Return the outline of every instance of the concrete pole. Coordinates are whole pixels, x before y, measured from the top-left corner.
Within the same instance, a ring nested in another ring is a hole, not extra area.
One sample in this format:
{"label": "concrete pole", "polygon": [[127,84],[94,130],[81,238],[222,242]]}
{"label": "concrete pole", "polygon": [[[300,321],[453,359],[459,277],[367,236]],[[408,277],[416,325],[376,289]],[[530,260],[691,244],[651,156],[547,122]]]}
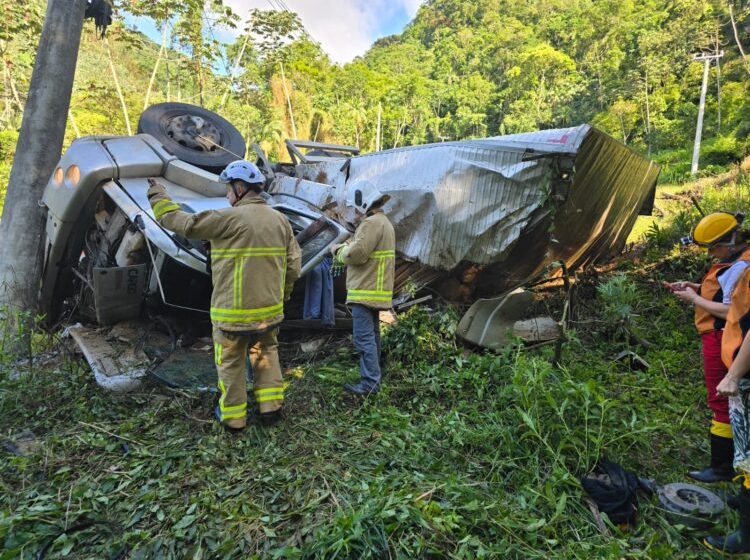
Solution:
{"label": "concrete pole", "polygon": [[381,151],[381,131],[382,109],[382,102],[379,102],[378,107],[377,118],[376,141],[376,151]]}
{"label": "concrete pole", "polygon": [[697,173],[699,160],[702,131],[705,107],[705,102],[709,72],[710,59],[706,58],[704,61],[704,72],[700,98],[698,116],[696,130],[691,169],[691,175],[693,176]]}
{"label": "concrete pole", "polygon": [[283,90],[285,94],[288,106],[289,113],[292,130],[292,135],[294,139],[298,139],[296,126],[294,117],[293,112],[291,100],[289,91],[286,84],[283,62],[279,62],[281,70],[281,76],[282,80]]}
{"label": "concrete pole", "polygon": [[38,48],[27,101],[10,176],[0,227],[0,302],[17,310],[35,312],[42,266],[45,213],[39,203],[44,189],[60,157],[63,143],[86,5],[86,0],[48,0],[45,20]]}

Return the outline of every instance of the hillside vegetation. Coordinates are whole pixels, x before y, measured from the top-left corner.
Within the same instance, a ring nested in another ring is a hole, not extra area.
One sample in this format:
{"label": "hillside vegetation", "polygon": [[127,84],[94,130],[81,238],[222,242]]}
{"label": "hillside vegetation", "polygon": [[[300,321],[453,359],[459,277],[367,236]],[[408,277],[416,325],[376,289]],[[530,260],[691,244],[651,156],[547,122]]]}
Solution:
{"label": "hillside vegetation", "polygon": [[[722,170],[748,153],[750,126],[750,60],[741,58],[737,42],[750,50],[750,7],[745,0],[427,0],[403,33],[379,40],[364,56],[342,66],[334,65],[293,13],[255,10],[236,15],[220,1],[122,0],[119,13],[150,16],[165,33],[162,46],[117,23],[110,30],[107,44],[98,40],[89,22],[82,43],[66,141],[86,134],[124,134],[134,130],[144,104],[178,99],[219,111],[239,128],[248,142],[258,142],[275,158],[286,158],[282,140],[291,137],[356,145],[365,151],[419,143],[489,136],[590,122],[664,165],[662,181],[682,182],[688,175],[703,65],[692,60],[693,53],[725,50],[720,67],[712,66],[707,100],[702,167],[706,174]],[[0,30],[0,54],[4,62],[3,111],[0,117],[0,190],[5,188],[43,16],[45,2],[0,0],[0,12],[6,16]],[[218,30],[233,27],[240,33],[234,43],[222,46],[215,39]]]}
{"label": "hillside vegetation", "polygon": [[[317,354],[301,353],[298,336],[282,336],[287,418],[275,429],[261,429],[256,421],[239,437],[223,432],[212,419],[216,395],[169,389],[154,382],[135,394],[119,395],[99,389],[88,366],[60,333],[33,333],[30,359],[19,361],[10,353],[19,334],[0,322],[0,560],[53,558],[166,559],[598,558],[689,559],[714,557],[699,544],[703,533],[676,526],[654,500],[641,496],[637,525],[627,531],[598,516],[585,501],[579,480],[603,456],[660,483],[683,481],[686,468],[706,464],[709,419],[692,311],[661,288],[661,280],[698,279],[706,265],[703,253],[675,246],[699,216],[688,195],[695,194],[704,210],[750,210],[750,177],[733,164],[745,155],[750,124],[750,73],[735,44],[731,7],[740,44],[750,45],[750,8],[745,1],[673,0],[428,0],[402,34],[378,41],[363,58],[337,67],[305,33],[293,13],[256,11],[236,17],[218,0],[126,0],[120,8],[151,17],[167,31],[165,49],[117,23],[104,44],[89,25],[82,43],[66,141],[83,134],[126,134],[144,107],[155,62],[161,58],[148,103],[179,99],[217,110],[277,158],[289,136],[359,145],[364,151],[422,142],[476,137],[592,122],[639,151],[664,163],[668,181],[685,181],[702,69],[691,53],[722,48],[721,130],[718,125],[717,68],[713,68],[706,123],[706,179],[662,191],[657,218],[644,225],[636,249],[604,267],[580,271],[575,277],[570,326],[559,365],[552,366],[554,348],[515,346],[497,354],[465,348],[454,335],[461,310],[435,302],[412,308],[384,333],[387,361],[382,392],[361,402],[345,399],[340,385],[357,377],[357,361],[348,338],[329,338]],[[5,185],[34,56],[44,2],[0,0],[4,109],[0,122],[0,185]],[[537,290],[534,313],[562,317],[563,289],[553,283]],[[224,48],[212,39],[216,25],[242,25],[247,15],[247,30]],[[642,370],[615,358],[624,350],[635,352],[649,364]],[[722,533],[737,525],[737,515],[728,509],[714,529]],[[237,59],[239,71],[230,81],[231,66]]]}
{"label": "hillside vegetation", "polygon": [[[347,400],[340,384],[357,376],[357,360],[347,339],[329,339],[319,354],[300,354],[297,335],[282,337],[282,354],[287,382],[285,420],[277,429],[261,429],[254,420],[240,437],[223,432],[212,419],[215,395],[175,390],[154,383],[136,394],[118,395],[99,389],[83,359],[72,353],[71,342],[41,333],[35,337],[35,364],[0,359],[0,558],[192,558],[519,558],[713,558],[698,540],[704,535],[673,524],[654,500],[641,495],[637,526],[628,532],[594,516],[577,482],[603,455],[660,483],[683,481],[686,468],[706,462],[708,416],[702,379],[700,355],[691,310],[659,287],[662,280],[698,278],[706,262],[702,252],[674,248],[675,238],[697,214],[686,200],[646,236],[643,248],[604,270],[591,269],[578,275],[574,290],[571,327],[559,367],[550,366],[553,348],[510,348],[499,354],[471,351],[454,339],[458,310],[440,305],[414,307],[385,332],[387,363],[382,392],[363,402]],[[708,211],[737,204],[750,211],[750,177],[740,174],[722,187],[690,185]],[[562,315],[562,287],[537,290],[536,312]],[[634,350],[649,363],[643,371],[614,359],[623,350]],[[736,514],[727,509],[715,529],[723,532],[736,525]],[[10,344],[14,333],[4,328],[0,353]]]}

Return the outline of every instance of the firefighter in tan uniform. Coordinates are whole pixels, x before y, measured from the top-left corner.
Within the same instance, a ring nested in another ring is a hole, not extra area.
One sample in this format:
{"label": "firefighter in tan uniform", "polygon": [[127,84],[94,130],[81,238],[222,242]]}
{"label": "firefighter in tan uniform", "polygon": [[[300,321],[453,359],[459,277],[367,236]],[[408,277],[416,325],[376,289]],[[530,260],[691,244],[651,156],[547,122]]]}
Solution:
{"label": "firefighter in tan uniform", "polygon": [[370,185],[363,185],[363,189],[351,189],[347,196],[347,204],[355,209],[359,217],[365,216],[357,228],[353,240],[347,244],[335,246],[331,249],[338,263],[347,265],[347,302],[352,310],[354,343],[358,352],[361,379],[357,384],[344,384],[344,389],[357,395],[367,395],[378,390],[381,382],[380,355],[380,330],[379,311],[392,308],[395,259],[395,234],[393,226],[383,212],[382,207],[390,198]]}
{"label": "firefighter in tan uniform", "polygon": [[288,221],[281,213],[271,208],[260,196],[265,178],[254,164],[241,160],[231,164],[220,174],[220,181],[228,185],[227,199],[232,207],[224,210],[211,210],[193,214],[181,211],[179,206],[169,198],[164,186],[151,180],[148,195],[155,217],[164,227],[188,238],[210,240],[211,250],[213,287],[210,314],[213,325],[214,355],[217,368],[220,397],[216,413],[223,426],[232,429],[244,429],[247,421],[247,401],[245,367],[248,348],[253,374],[255,400],[258,404],[261,422],[266,425],[274,424],[280,417],[283,400],[283,384],[278,355],[277,326],[283,319],[284,301],[288,300],[294,283],[300,274],[300,250]]}

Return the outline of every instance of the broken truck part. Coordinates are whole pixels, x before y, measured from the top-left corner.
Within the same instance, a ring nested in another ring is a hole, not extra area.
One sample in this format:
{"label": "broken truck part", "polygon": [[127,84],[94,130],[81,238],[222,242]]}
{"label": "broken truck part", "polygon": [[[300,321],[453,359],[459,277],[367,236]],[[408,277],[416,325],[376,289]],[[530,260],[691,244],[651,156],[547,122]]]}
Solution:
{"label": "broken truck part", "polygon": [[[64,155],[44,193],[43,202],[47,209],[45,255],[40,303],[50,319],[57,320],[68,298],[77,298],[73,305],[89,319],[105,326],[140,316],[145,298],[161,298],[160,287],[164,288],[163,306],[189,311],[207,312],[210,287],[207,252],[202,241],[185,239],[165,229],[155,220],[146,196],[149,177],[155,177],[166,186],[172,198],[183,210],[191,213],[229,207],[225,186],[219,183],[216,175],[176,159],[149,135],[122,138],[88,138],[75,141]],[[325,257],[330,246],[347,238],[350,234],[343,226],[308,207],[300,209],[269,199],[269,203],[286,216],[301,241],[303,274],[311,269]]]}

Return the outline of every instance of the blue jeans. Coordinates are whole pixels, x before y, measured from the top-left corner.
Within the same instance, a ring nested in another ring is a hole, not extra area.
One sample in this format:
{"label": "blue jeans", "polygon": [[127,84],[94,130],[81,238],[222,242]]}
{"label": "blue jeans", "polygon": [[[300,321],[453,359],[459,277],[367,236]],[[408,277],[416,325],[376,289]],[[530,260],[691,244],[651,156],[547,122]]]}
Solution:
{"label": "blue jeans", "polygon": [[308,320],[320,319],[323,326],[335,326],[333,294],[333,280],[331,274],[332,259],[328,257],[306,275],[304,307],[303,310],[303,319]]}
{"label": "blue jeans", "polygon": [[351,304],[351,309],[353,321],[353,337],[355,347],[359,354],[359,363],[362,382],[369,391],[378,387],[381,379],[380,360],[380,332],[379,311],[359,304]]}

